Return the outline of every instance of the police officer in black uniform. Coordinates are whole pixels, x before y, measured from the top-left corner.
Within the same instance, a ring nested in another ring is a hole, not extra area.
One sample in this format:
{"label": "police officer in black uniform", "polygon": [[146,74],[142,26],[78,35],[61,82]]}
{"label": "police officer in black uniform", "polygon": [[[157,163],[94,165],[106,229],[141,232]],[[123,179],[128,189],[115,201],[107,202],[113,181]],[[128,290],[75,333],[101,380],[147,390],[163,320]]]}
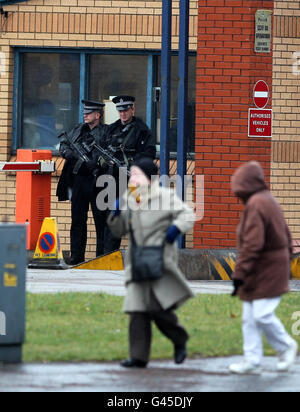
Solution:
{"label": "police officer in black uniform", "polygon": [[135,116],[135,98],[131,96],[118,96],[113,99],[120,117],[120,120],[112,124],[109,129],[110,144],[115,150],[120,161],[122,161],[129,167],[132,163],[140,158],[148,157],[154,160],[156,153],[156,143],[148,126],[140,119]]}
{"label": "police officer in black uniform", "polygon": [[[102,211],[97,208],[96,199],[99,192],[96,187],[96,183],[97,177],[105,172],[98,163],[99,153],[92,149],[92,142],[94,141],[101,146],[108,131],[108,126],[101,123],[104,104],[93,101],[83,100],[84,110],[84,123],[79,124],[67,134],[63,134],[59,136],[60,142],[60,152],[62,156],[66,160],[62,174],[58,184],[57,191],[58,200],[63,201],[70,200],[72,204],[71,245],[71,254],[70,265],[75,265],[84,261],[87,239],[87,222],[89,207],[90,203],[96,228],[97,242],[97,248],[96,253],[98,257],[104,253],[104,231],[106,224],[106,211]],[[82,158],[82,152],[87,155]],[[90,148],[90,152],[85,148]]]}
{"label": "police officer in black uniform", "polygon": [[[117,121],[109,126],[109,132],[106,141],[106,145],[113,154],[123,165],[129,169],[133,163],[137,161],[140,158],[148,157],[155,160],[156,152],[156,141],[147,125],[140,119],[135,116],[135,96],[120,95],[113,99],[120,117],[120,120]],[[120,247],[121,240],[113,237],[113,236],[107,226],[105,233],[105,252],[108,253],[119,249]],[[113,172],[118,188],[119,178],[119,170],[115,167]],[[117,193],[117,197],[123,194]]]}

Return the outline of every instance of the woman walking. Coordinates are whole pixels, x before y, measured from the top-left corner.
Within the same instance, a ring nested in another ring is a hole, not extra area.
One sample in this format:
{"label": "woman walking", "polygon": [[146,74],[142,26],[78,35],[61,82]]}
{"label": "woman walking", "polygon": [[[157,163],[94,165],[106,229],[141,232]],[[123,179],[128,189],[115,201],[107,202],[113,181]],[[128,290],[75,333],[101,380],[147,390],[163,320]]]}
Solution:
{"label": "woman walking", "polygon": [[263,347],[262,334],[264,334],[270,344],[279,353],[278,371],[287,371],[296,359],[298,344],[289,336],[281,322],[275,315],[275,311],[280,303],[282,295],[289,291],[290,262],[292,251],[292,244],[290,232],[286,223],[281,209],[278,203],[270,192],[265,182],[263,170],[257,162],[252,161],[245,164],[236,171],[232,179],[232,189],[235,195],[241,199],[245,205],[245,209],[238,227],[238,260],[233,278],[235,289],[233,295],[238,294],[243,304],[244,362],[230,365],[230,372],[238,374],[250,373],[258,375],[261,371],[261,364],[263,356]]}
{"label": "woman walking", "polygon": [[[126,281],[127,293],[124,304],[124,311],[130,315],[129,335],[130,357],[120,364],[124,367],[146,367],[149,361],[152,336],[151,324],[153,320],[161,332],[174,343],[174,359],[177,364],[183,363],[187,355],[186,345],[189,337],[185,329],[179,324],[178,319],[174,311],[188,299],[194,296],[178,266],[177,246],[176,241],[179,235],[184,233],[193,228],[195,217],[193,211],[177,197],[173,190],[160,187],[158,176],[153,182],[153,176],[157,175],[158,169],[151,159],[145,158],[138,161],[131,169],[131,175],[129,186],[137,189],[128,194],[128,209],[121,212],[118,200],[116,209],[107,220],[111,230],[115,236],[120,237],[130,233],[130,244],[126,260]],[[162,275],[157,280],[140,280],[139,276],[147,276],[158,262],[160,252],[162,256],[162,271],[158,270],[154,275]],[[135,250],[150,253],[150,259],[139,260],[135,257]]]}

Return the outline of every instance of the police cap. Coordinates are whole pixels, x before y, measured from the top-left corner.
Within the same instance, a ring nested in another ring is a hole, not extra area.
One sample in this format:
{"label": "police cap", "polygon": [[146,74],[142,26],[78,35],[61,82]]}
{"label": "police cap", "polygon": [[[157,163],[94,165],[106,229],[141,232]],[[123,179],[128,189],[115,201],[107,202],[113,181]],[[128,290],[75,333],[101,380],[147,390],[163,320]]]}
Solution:
{"label": "police cap", "polygon": [[135,97],[123,95],[122,96],[118,96],[113,99],[113,103],[117,104],[116,105],[116,109],[119,111],[122,111],[127,110],[131,107],[133,107],[135,101]]}
{"label": "police cap", "polygon": [[100,103],[102,102],[94,101],[82,100],[82,101],[84,108],[83,113],[85,114],[89,114],[95,111],[101,111],[105,105],[106,104]]}

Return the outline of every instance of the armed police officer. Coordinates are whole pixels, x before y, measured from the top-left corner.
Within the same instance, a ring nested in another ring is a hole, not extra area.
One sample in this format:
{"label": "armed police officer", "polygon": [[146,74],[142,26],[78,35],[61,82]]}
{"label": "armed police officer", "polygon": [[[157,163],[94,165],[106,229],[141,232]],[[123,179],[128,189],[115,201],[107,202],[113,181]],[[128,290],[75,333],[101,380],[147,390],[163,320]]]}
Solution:
{"label": "armed police officer", "polygon": [[[125,95],[121,95],[114,98],[113,101],[119,114],[120,119],[109,126],[109,132],[106,141],[106,146],[123,165],[129,170],[132,165],[141,158],[149,158],[154,160],[156,155],[156,141],[147,125],[140,119],[135,116],[135,97]],[[108,228],[105,230],[105,252],[108,253],[116,250],[120,248],[121,240],[114,237]],[[119,177],[119,171],[117,167],[114,167],[113,173],[118,189]],[[117,197],[121,194],[118,192]]]}
{"label": "armed police officer", "polygon": [[156,143],[148,126],[140,119],[135,116],[135,98],[131,96],[118,96],[113,99],[120,118],[121,119],[109,126],[109,132],[110,146],[120,160],[129,168],[138,159],[147,157],[154,159],[156,155]]}
{"label": "armed police officer", "polygon": [[104,231],[106,223],[106,217],[107,213],[98,209],[96,203],[96,199],[99,191],[96,186],[97,177],[106,171],[100,167],[98,160],[99,154],[93,148],[94,143],[101,145],[108,131],[108,126],[102,124],[103,107],[106,106],[100,102],[83,100],[84,110],[84,122],[76,126],[68,134],[64,133],[59,136],[60,142],[60,152],[62,156],[66,160],[57,189],[58,200],[63,201],[70,200],[72,221],[70,234],[71,240],[71,254],[70,265],[75,265],[84,261],[87,239],[87,223],[89,207],[90,203],[96,228],[97,244],[97,248],[96,252],[97,256],[103,255],[104,245]]}

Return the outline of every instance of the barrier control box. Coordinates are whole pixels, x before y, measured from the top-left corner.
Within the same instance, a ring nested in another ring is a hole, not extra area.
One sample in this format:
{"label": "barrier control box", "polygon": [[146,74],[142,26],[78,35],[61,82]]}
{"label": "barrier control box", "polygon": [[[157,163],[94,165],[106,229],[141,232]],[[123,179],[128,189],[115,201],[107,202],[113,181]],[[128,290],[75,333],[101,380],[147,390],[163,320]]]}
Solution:
{"label": "barrier control box", "polygon": [[26,266],[27,262],[26,243],[26,227],[22,225],[8,224],[0,224],[0,315],[0,362],[9,363],[18,363],[22,362],[22,346],[25,340],[25,330],[26,282]]}

